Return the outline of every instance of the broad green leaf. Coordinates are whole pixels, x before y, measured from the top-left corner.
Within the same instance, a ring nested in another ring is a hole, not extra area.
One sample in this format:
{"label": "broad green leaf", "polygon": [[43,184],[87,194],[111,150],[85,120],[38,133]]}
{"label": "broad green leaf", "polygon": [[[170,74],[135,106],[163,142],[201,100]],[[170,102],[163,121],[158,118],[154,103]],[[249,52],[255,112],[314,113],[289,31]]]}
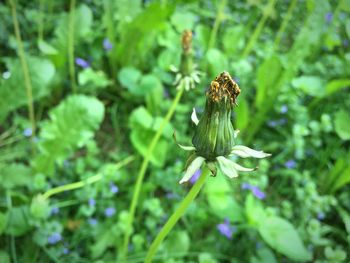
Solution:
{"label": "broad green leaf", "polygon": [[327,82],[326,89],[326,95],[330,95],[345,88],[350,86],[350,79],[335,79],[337,80],[333,80],[328,83]]}
{"label": "broad green leaf", "polygon": [[98,91],[100,89],[104,88],[110,84],[111,82],[107,77],[105,73],[101,70],[95,71],[91,68],[87,68],[79,72],[78,77],[78,81],[79,85],[84,87],[78,88],[83,91],[82,92],[86,93]]}
{"label": "broad green leaf", "polygon": [[234,195],[228,182],[226,178],[227,177],[220,173],[214,178],[209,178],[210,182],[205,185],[205,191],[207,199],[211,209],[216,215],[222,219],[229,218],[231,222],[243,222],[244,219],[242,209],[238,203],[234,198]]}
{"label": "broad green leaf", "polygon": [[170,20],[171,22],[178,32],[182,32],[185,30],[192,30],[195,22],[196,21],[196,17],[193,13],[185,11],[181,11],[177,12],[172,15]]}
{"label": "broad green leaf", "polygon": [[38,43],[38,47],[41,52],[46,55],[56,55],[58,54],[58,50],[51,45],[46,42],[43,40],[39,40]]}
{"label": "broad green leaf", "polygon": [[317,76],[302,76],[298,78],[297,78],[292,81],[292,85],[296,88],[302,90],[305,94],[316,97],[321,97],[325,95],[326,93],[325,83],[324,83],[323,79]]}
{"label": "broad green leaf", "polygon": [[[8,113],[20,107],[27,106],[28,102],[27,95],[21,64],[19,59],[6,59],[6,64],[11,76],[7,79],[0,78],[0,120],[6,117]],[[29,66],[29,71],[32,87],[33,100],[35,101],[50,94],[49,84],[55,73],[55,69],[53,65],[50,61],[36,57],[27,57],[27,62]]]}
{"label": "broad green leaf", "polygon": [[279,78],[282,71],[282,65],[279,58],[276,56],[271,56],[263,62],[259,68],[257,74],[257,92],[255,100],[255,104],[258,109],[265,107],[267,103],[270,104],[270,103],[266,101],[271,101],[277,94],[279,88],[280,88],[277,84]]}
{"label": "broad green leaf", "polygon": [[238,106],[235,109],[235,111],[236,115],[234,119],[236,128],[240,130],[244,130],[247,125],[248,125],[249,121],[249,114],[250,116],[249,109],[249,105],[245,98],[239,98]]}
{"label": "broad green leaf", "polygon": [[349,235],[350,233],[350,213],[346,210],[339,206],[338,205],[337,209],[344,223],[345,227],[346,230]]}
{"label": "broad green leaf", "polygon": [[169,254],[178,253],[184,253],[184,254],[189,251],[190,247],[190,238],[187,232],[185,231],[173,231],[169,236],[165,242],[165,244],[164,244],[166,249]]}
{"label": "broad green leaf", "polygon": [[277,263],[277,261],[273,252],[268,248],[262,248],[257,250],[257,257],[255,257],[255,256],[251,258],[250,263]]}
{"label": "broad green leaf", "polygon": [[44,199],[42,195],[38,195],[33,198],[30,208],[30,211],[32,216],[39,219],[43,218],[47,218],[49,215],[51,210],[49,205],[49,201],[46,199]]}
{"label": "broad green leaf", "polygon": [[125,67],[120,70],[118,74],[118,79],[120,83],[121,83],[123,87],[129,90],[133,90],[137,89],[137,84],[138,84],[142,74],[141,73],[138,69],[131,67]]}
{"label": "broad green leaf", "polygon": [[226,54],[231,56],[231,55],[235,54],[235,52],[243,47],[245,38],[241,36],[244,36],[244,32],[248,29],[242,25],[236,25],[226,29],[224,32],[223,39],[222,37],[223,44],[225,51]]}
{"label": "broad green leaf", "polygon": [[260,201],[255,199],[252,194],[249,194],[246,199],[245,202],[245,210],[246,216],[250,225],[257,227],[263,222],[265,217],[266,217],[266,213]]}
{"label": "broad green leaf", "polygon": [[349,111],[341,110],[335,114],[335,130],[339,137],[343,140],[349,140],[350,138],[350,115]]}
{"label": "broad green leaf", "polygon": [[156,166],[161,167],[166,159],[169,140],[172,136],[172,128],[169,123],[165,125],[162,135],[155,147],[152,153],[148,156],[149,153],[148,150],[150,144],[157,131],[158,131],[163,120],[164,119],[159,117],[153,118],[150,114],[144,107],[140,107],[132,112],[129,121],[129,125],[131,129],[130,139],[133,145],[139,152],[139,153],[145,157],[149,157],[151,162]]}
{"label": "broad green leaf", "polygon": [[148,95],[146,94],[151,94],[153,90],[163,90],[163,87],[161,81],[155,76],[150,74],[148,75],[143,75],[140,81],[139,86],[135,91],[132,92],[136,95],[142,97]]}
{"label": "broad green leaf", "polygon": [[302,241],[300,238],[298,233],[292,224],[288,221],[282,218],[275,216],[265,218],[261,223],[258,228],[259,232],[266,243],[270,245],[275,250],[293,260],[303,262],[308,261],[312,258],[310,254],[304,246]]}
{"label": "broad green leaf", "polygon": [[32,178],[30,177],[32,176],[30,168],[22,164],[13,163],[6,166],[0,168],[0,175],[1,187],[9,189],[20,186],[28,186],[31,182]]}
{"label": "broad green leaf", "polygon": [[8,253],[6,251],[2,250],[0,250],[0,262],[5,263],[11,263],[10,257]]}
{"label": "broad green leaf", "polygon": [[7,225],[4,233],[15,236],[20,236],[24,234],[29,231],[31,227],[29,224],[29,210],[28,206],[17,206],[19,207],[14,207],[8,211],[7,219]]}
{"label": "broad green leaf", "polygon": [[226,57],[220,50],[216,49],[209,49],[206,55],[206,59],[208,63],[209,66],[210,78],[214,78],[215,77],[222,72],[228,70],[228,60]]}
{"label": "broad green leaf", "polygon": [[62,165],[64,161],[68,158],[78,149],[84,146],[94,135],[94,133],[98,128],[104,117],[104,107],[102,103],[95,98],[82,95],[73,95],[62,101],[62,102],[57,106],[49,112],[50,120],[44,122],[40,131],[38,144],[39,152],[33,162],[33,165],[37,171],[50,176],[54,174],[55,164]]}

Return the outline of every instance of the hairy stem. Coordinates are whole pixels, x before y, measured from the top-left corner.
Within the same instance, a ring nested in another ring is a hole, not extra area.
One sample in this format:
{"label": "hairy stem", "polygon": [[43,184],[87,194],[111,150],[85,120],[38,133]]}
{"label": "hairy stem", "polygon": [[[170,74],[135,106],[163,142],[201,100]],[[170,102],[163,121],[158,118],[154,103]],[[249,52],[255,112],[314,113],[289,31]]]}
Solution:
{"label": "hairy stem", "polygon": [[195,184],[191,189],[183,200],[175,211],[171,216],[158,234],[154,241],[152,243],[148,252],[146,256],[145,263],[150,263],[156,253],[159,246],[169,233],[178,221],[183,215],[188,207],[196,197],[204,184],[207,178],[210,173],[209,169],[205,167],[200,177]]}
{"label": "hairy stem", "polygon": [[159,140],[166,125],[170,120],[179,102],[184,90],[182,87],[178,92],[166,116],[163,120],[157,132],[153,138],[147,150],[146,156],[143,160],[142,164],[139,171],[131,203],[129,210],[129,216],[126,229],[126,233],[125,233],[123,246],[121,252],[121,259],[126,260],[128,251],[128,246],[131,233],[132,226],[134,221],[135,213],[145,174],[150,160],[150,157],[156,145]]}
{"label": "hairy stem", "polygon": [[76,0],[71,0],[70,3],[69,23],[68,28],[68,54],[69,70],[71,82],[73,93],[76,93],[76,85],[75,76],[74,57],[74,37],[75,17],[75,4]]}
{"label": "hairy stem", "polygon": [[[104,175],[100,174],[95,175],[88,178],[87,179],[76,182],[53,188],[47,191],[42,195],[43,199],[47,199],[52,196],[59,193],[66,191],[77,189],[89,184],[92,184],[102,179]],[[115,164],[115,170],[119,170],[119,169],[133,161],[135,158],[134,156],[130,156]]]}
{"label": "hairy stem", "polygon": [[21,35],[20,29],[17,17],[16,6],[15,0],[10,0],[10,2],[14,27],[16,39],[18,47],[18,53],[20,60],[22,68],[27,97],[28,109],[30,122],[31,122],[32,133],[31,138],[34,139],[36,130],[35,117],[33,101],[32,87],[30,75],[28,65],[26,60],[25,53],[22,40]]}

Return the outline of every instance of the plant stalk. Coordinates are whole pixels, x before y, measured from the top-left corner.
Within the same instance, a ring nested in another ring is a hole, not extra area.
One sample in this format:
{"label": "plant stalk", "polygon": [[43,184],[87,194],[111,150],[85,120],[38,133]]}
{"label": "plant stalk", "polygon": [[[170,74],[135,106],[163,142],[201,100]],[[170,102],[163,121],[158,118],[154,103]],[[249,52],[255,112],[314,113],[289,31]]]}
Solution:
{"label": "plant stalk", "polygon": [[171,216],[158,234],[154,241],[152,243],[148,252],[146,256],[145,263],[150,263],[156,253],[159,246],[169,233],[175,225],[180,218],[182,217],[186,210],[192,202],[196,197],[203,186],[207,178],[210,173],[209,168],[205,167],[200,177],[191,189],[183,200],[175,211]]}
{"label": "plant stalk", "polygon": [[73,93],[76,93],[76,85],[75,76],[74,57],[74,37],[75,17],[75,5],[76,0],[71,0],[70,3],[69,21],[68,30],[68,55],[69,71],[71,82]]}
{"label": "plant stalk", "polygon": [[153,138],[147,150],[146,156],[143,160],[141,167],[138,174],[136,183],[130,207],[125,236],[124,235],[124,240],[121,252],[121,259],[126,261],[128,250],[128,246],[131,233],[132,226],[134,221],[135,213],[141,190],[143,181],[150,159],[150,157],[156,145],[159,140],[166,125],[170,120],[173,115],[178,104],[184,91],[184,88],[181,88],[178,92],[171,106],[161,124],[157,132]]}
{"label": "plant stalk", "polygon": [[31,124],[32,133],[31,137],[33,143],[33,139],[35,136],[36,130],[35,117],[33,99],[33,95],[32,88],[31,79],[28,66],[26,59],[25,53],[22,40],[21,35],[20,29],[17,16],[15,0],[9,0],[11,7],[13,21],[16,39],[18,47],[18,53],[20,60],[22,68],[27,97],[27,98],[29,117]]}
{"label": "plant stalk", "polygon": [[217,35],[220,25],[224,18],[224,11],[227,1],[228,0],[222,0],[219,5],[215,20],[211,33],[208,45],[208,50],[214,47],[216,41]]}

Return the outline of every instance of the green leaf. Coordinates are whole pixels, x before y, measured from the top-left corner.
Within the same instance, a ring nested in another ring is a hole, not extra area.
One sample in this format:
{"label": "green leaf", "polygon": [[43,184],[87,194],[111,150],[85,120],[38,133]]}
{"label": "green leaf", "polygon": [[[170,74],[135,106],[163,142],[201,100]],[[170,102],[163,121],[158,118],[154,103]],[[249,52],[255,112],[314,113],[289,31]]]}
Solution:
{"label": "green leaf", "polygon": [[74,153],[74,151],[84,146],[94,136],[94,132],[98,129],[101,122],[104,116],[104,107],[102,103],[95,98],[82,95],[73,95],[64,100],[49,112],[50,120],[43,123],[39,138],[38,146],[39,152],[33,162],[33,165],[36,171],[50,176],[54,174],[55,163],[62,166],[63,162]]}
{"label": "green leaf", "polygon": [[29,185],[32,180],[31,175],[31,169],[28,167],[22,164],[13,163],[6,166],[0,168],[0,173],[1,187],[8,189],[14,188],[20,186],[25,186]]}
{"label": "green leaf", "polygon": [[4,231],[6,227],[7,223],[7,218],[8,220],[7,215],[9,214],[1,213],[0,211],[0,237],[1,235]]}
{"label": "green leaf", "polygon": [[169,254],[182,253],[186,254],[189,251],[190,247],[190,238],[187,232],[185,231],[177,231],[171,233],[165,242],[165,246],[167,251]]}
{"label": "green leaf", "polygon": [[257,227],[261,224],[266,216],[266,213],[260,201],[255,198],[254,198],[252,194],[249,194],[246,199],[245,202],[245,210],[246,216],[250,225]]}
{"label": "green leaf", "polygon": [[182,12],[177,12],[171,16],[171,22],[178,32],[182,32],[185,30],[192,30],[195,22],[196,21],[196,17],[193,13],[185,11],[180,11]]}
{"label": "green leaf", "polygon": [[301,90],[306,94],[312,96],[319,97],[323,97],[326,93],[325,83],[324,83],[323,79],[317,76],[302,76],[298,78],[297,78],[292,81],[292,85],[296,88],[300,89]]}
{"label": "green leaf", "polygon": [[255,257],[251,258],[250,263],[277,263],[277,261],[273,252],[268,248],[262,248],[258,250],[257,251],[257,257]]}
{"label": "green leaf", "polygon": [[137,89],[137,86],[141,78],[141,72],[137,69],[133,67],[125,67],[121,69],[118,74],[118,79],[122,86],[127,89],[132,93],[132,91]]}
{"label": "green leaf", "polygon": [[333,80],[328,83],[327,82],[326,89],[326,95],[330,95],[336,92],[340,91],[340,90],[350,86],[350,79],[335,79],[337,80]]}
{"label": "green leaf", "polygon": [[[11,76],[7,79],[0,78],[0,120],[6,117],[8,113],[20,107],[25,106],[28,104],[27,96],[21,64],[19,59],[6,59],[6,64]],[[29,66],[29,72],[32,86],[33,100],[36,101],[41,98],[50,94],[49,84],[55,73],[55,69],[52,63],[48,60],[35,57],[27,57],[27,61]]]}
{"label": "green leaf", "polygon": [[206,58],[209,66],[210,78],[214,78],[215,77],[219,74],[224,71],[227,71],[228,67],[228,61],[226,57],[220,50],[216,49],[209,49],[206,55]]}
{"label": "green leaf", "polygon": [[8,217],[6,229],[5,228],[5,233],[11,235],[16,236],[20,236],[24,234],[29,231],[31,227],[29,224],[29,210],[28,206],[21,206],[15,207],[9,210],[8,213],[7,217]]}
{"label": "green leaf", "polygon": [[84,92],[95,92],[110,85],[111,81],[107,78],[106,74],[102,71],[101,70],[95,71],[91,68],[87,68],[79,72],[78,77],[78,82],[80,86],[85,86],[80,89]]}
{"label": "green leaf", "polygon": [[0,262],[5,263],[11,263],[10,257],[8,253],[6,251],[2,250],[0,250]]}
{"label": "green leaf", "polygon": [[148,151],[149,145],[156,133],[158,131],[163,120],[164,119],[159,117],[153,118],[150,114],[144,107],[140,107],[135,110],[132,113],[129,120],[129,125],[131,129],[130,139],[133,145],[139,152],[139,153],[145,157],[149,157],[151,162],[156,166],[161,167],[166,159],[169,139],[172,137],[172,126],[168,123],[165,127],[162,133],[162,136],[159,140],[150,156],[146,156],[149,154]]}
{"label": "green leaf", "polygon": [[265,218],[261,223],[258,230],[264,240],[268,244],[274,249],[284,255],[293,260],[298,261],[308,261],[312,258],[310,254],[304,246],[296,230],[292,224],[288,221],[282,218],[275,216]]}
{"label": "green leaf", "polygon": [[46,199],[44,199],[42,195],[39,195],[34,197],[31,204],[30,209],[31,214],[36,218],[40,219],[43,218],[47,218],[49,215],[51,210],[49,205],[49,201]]}
{"label": "green leaf", "polygon": [[46,42],[45,41],[40,39],[38,42],[38,47],[41,52],[46,55],[57,55],[59,53],[58,50],[51,45]]}
{"label": "green leaf", "polygon": [[350,138],[350,116],[349,112],[344,110],[339,110],[335,115],[335,130],[339,137],[343,140],[349,140]]}
{"label": "green leaf", "polygon": [[242,98],[239,98],[238,106],[235,109],[236,115],[235,120],[235,124],[236,128],[240,130],[244,130],[248,124],[249,122],[249,114],[250,116],[249,109],[249,105],[246,99]]}
{"label": "green leaf", "polygon": [[259,68],[257,74],[257,92],[255,100],[255,104],[258,109],[260,109],[266,106],[267,101],[272,101],[276,94],[279,88],[280,88],[277,83],[282,71],[282,65],[279,58],[276,56],[271,56],[262,63]]}
{"label": "green leaf", "polygon": [[244,220],[243,213],[242,209],[238,203],[234,198],[234,196],[230,186],[225,176],[220,173],[214,178],[209,178],[210,182],[205,185],[205,191],[208,202],[211,209],[218,217],[222,219],[229,218],[231,222],[243,222]]}
{"label": "green leaf", "polygon": [[[345,227],[346,230],[349,235],[350,233],[350,216],[349,212],[342,208],[343,207],[337,206],[337,210],[339,213],[344,223]],[[0,232],[1,234],[1,230]]]}

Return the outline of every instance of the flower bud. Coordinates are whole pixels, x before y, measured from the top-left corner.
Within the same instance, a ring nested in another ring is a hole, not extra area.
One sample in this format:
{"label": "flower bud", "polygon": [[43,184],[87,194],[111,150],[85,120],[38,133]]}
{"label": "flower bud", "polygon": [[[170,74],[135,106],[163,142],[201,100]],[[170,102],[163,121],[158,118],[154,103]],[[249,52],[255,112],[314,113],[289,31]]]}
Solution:
{"label": "flower bud", "polygon": [[209,161],[214,161],[217,156],[227,156],[231,153],[234,143],[235,132],[231,120],[231,109],[236,103],[236,99],[240,92],[238,85],[233,81],[229,73],[223,72],[212,81],[209,89],[206,94],[207,97],[205,109],[204,113],[197,126],[192,142],[196,150],[196,154],[203,157]]}

